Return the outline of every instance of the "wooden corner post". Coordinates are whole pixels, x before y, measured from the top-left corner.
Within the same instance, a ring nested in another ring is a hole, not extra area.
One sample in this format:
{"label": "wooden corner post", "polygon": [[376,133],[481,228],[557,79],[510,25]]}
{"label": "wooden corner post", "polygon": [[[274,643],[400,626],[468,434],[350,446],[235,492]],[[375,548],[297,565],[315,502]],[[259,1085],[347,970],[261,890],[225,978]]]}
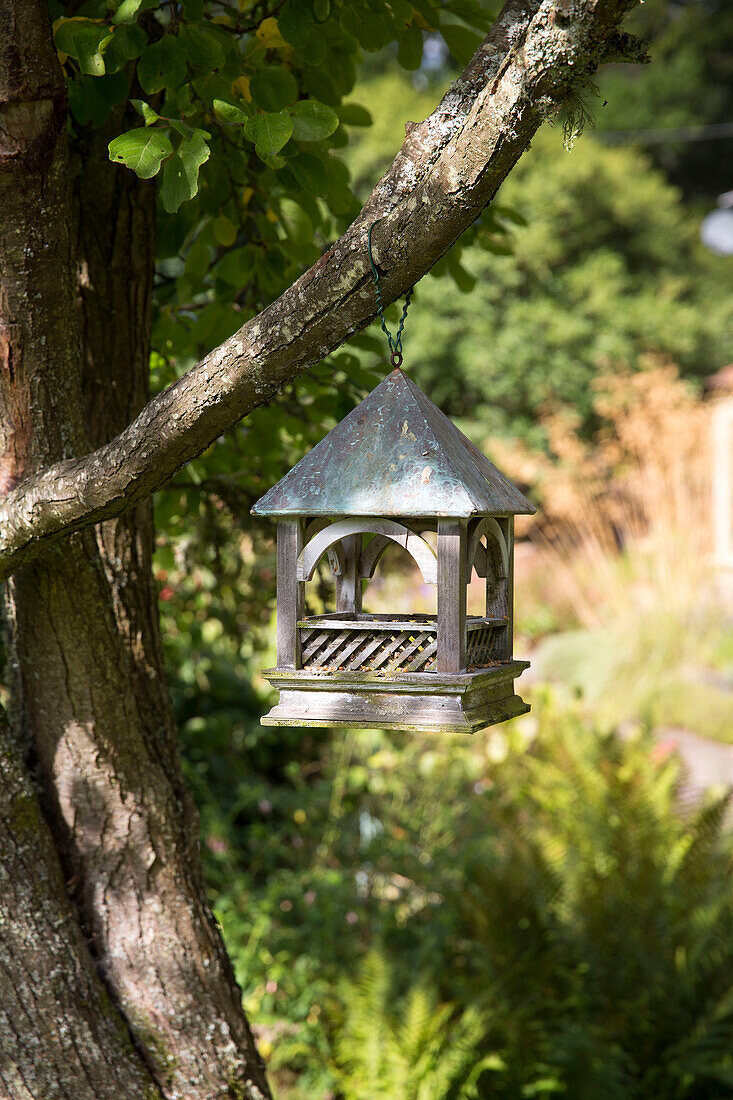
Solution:
{"label": "wooden corner post", "polygon": [[362,610],[361,552],[363,537],[360,533],[345,537],[342,541],[344,556],[343,574],[336,577],[336,612],[359,614]]}
{"label": "wooden corner post", "polygon": [[304,613],[304,583],[297,580],[297,560],[303,548],[304,534],[304,520],[300,517],[281,517],[277,524],[277,668],[300,668],[300,649],[297,623]]}
{"label": "wooden corner post", "polygon": [[508,550],[507,605],[507,645],[506,658],[511,659],[513,655],[514,600],[514,528],[515,522],[514,515],[509,515],[506,520],[505,534]]}
{"label": "wooden corner post", "polygon": [[437,597],[437,672],[442,673],[458,673],[466,670],[466,595],[467,573],[467,524],[465,520],[449,519],[438,519],[437,558],[438,589]]}

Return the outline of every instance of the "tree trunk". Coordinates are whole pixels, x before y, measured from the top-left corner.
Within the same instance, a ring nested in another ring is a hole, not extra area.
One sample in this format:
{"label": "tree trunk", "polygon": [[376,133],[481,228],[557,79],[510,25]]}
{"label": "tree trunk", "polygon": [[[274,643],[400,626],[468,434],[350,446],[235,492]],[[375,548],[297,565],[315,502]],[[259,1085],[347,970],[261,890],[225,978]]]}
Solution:
{"label": "tree trunk", "polygon": [[[32,891],[45,890],[41,913],[65,914],[66,939],[57,945],[75,965],[58,965],[59,981],[76,978],[76,992],[60,999],[39,998],[26,978],[52,966],[41,930],[28,920],[34,906],[20,888],[11,927],[23,948],[7,976],[28,1015],[22,1026],[0,1026],[6,1097],[164,1096],[169,1098],[268,1097],[269,1093],[223,944],[203,898],[197,850],[198,817],[183,784],[162,660],[155,592],[150,570],[153,536],[149,502],[129,514],[74,536],[65,547],[50,550],[14,576],[7,589],[13,672],[10,708],[14,737],[35,770],[47,826],[43,821],[17,755],[7,762],[7,795],[24,790],[30,829],[39,831],[34,860],[46,859]],[[108,163],[105,134],[94,135],[71,170],[66,139],[63,91],[43,1],[19,2],[5,31],[16,46],[15,58],[1,58],[12,79],[0,96],[5,123],[0,234],[2,333],[0,368],[0,470],[5,491],[37,468],[105,443],[138,413],[147,398],[154,190]],[[28,848],[16,843],[2,849],[2,874],[28,887]],[[78,1054],[77,1067],[65,1061],[63,1036]],[[59,863],[73,887],[73,910],[63,887]]]}
{"label": "tree trunk", "polygon": [[6,723],[0,719],[0,1095],[6,1100],[113,1100],[161,1096],[132,1044],[131,1037],[98,977],[73,906],[66,894],[64,879],[50,831],[40,812],[38,801]]}

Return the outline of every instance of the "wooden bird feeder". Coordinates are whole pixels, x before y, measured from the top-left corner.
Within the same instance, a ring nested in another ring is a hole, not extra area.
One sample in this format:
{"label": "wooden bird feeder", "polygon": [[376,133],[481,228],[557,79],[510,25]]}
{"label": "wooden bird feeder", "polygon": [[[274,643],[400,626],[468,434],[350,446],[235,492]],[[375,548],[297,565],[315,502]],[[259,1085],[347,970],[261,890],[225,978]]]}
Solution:
{"label": "wooden bird feeder", "polygon": [[[455,426],[400,369],[396,369],[253,507],[253,514],[277,518],[277,667],[263,674],[280,692],[279,702],[261,721],[267,725],[386,728],[420,731],[472,732],[530,709],[514,691],[514,681],[529,664],[512,658],[514,514],[533,514],[534,506]],[[372,577],[384,551],[394,541],[414,558],[426,583],[437,585],[437,614],[367,614],[362,611],[362,583]],[[326,554],[336,581],[335,613],[306,615],[305,586]],[[466,616],[467,583],[473,569],[487,581],[485,615]],[[437,553],[424,535],[437,532]]]}

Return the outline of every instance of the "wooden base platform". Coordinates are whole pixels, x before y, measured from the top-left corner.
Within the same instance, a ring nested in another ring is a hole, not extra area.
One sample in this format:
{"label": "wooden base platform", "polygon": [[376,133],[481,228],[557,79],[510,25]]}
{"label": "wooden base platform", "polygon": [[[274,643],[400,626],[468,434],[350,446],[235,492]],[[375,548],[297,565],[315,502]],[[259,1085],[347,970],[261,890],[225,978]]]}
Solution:
{"label": "wooden base platform", "polygon": [[437,673],[319,672],[307,669],[270,669],[263,675],[280,693],[279,703],[261,720],[263,725],[289,726],[349,727],[405,730],[415,732],[456,732],[471,733],[526,712],[531,708],[514,692],[514,680],[529,666],[529,662],[513,660],[477,670],[453,675]]}

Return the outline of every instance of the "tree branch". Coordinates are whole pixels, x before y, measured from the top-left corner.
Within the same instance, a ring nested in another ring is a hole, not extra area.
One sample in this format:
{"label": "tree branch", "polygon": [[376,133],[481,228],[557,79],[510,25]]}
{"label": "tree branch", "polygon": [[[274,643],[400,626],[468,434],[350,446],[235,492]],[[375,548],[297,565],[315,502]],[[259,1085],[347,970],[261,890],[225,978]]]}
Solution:
{"label": "tree branch", "polygon": [[373,236],[374,253],[382,274],[385,301],[392,301],[430,270],[492,198],[540,126],[603,61],[625,15],[638,0],[509,0],[479,50],[431,116],[411,129],[402,148],[351,227],[291,288],[145,407],[139,416],[117,437],[93,453],[46,468],[15,487],[0,504],[0,579],[65,534],[122,513],[161,487],[180,467],[203,451],[228,428],[372,320],[376,309],[365,247],[369,224],[380,220]]}

